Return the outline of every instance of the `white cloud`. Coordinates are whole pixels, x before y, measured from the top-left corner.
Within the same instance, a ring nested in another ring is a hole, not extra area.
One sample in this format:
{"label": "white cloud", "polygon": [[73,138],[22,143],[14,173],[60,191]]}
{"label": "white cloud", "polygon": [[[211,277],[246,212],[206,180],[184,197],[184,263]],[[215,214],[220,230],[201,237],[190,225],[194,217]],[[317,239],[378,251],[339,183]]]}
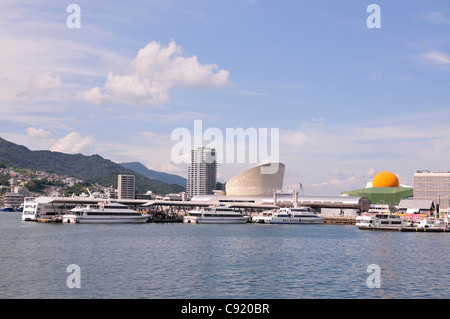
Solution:
{"label": "white cloud", "polygon": [[21,93],[20,96],[30,96],[48,94],[52,89],[57,88],[62,86],[62,81],[60,75],[50,71],[44,71],[33,75],[30,81],[28,90]]}
{"label": "white cloud", "polygon": [[450,112],[446,109],[421,113],[367,120],[363,125],[355,123],[353,125],[341,126],[330,125],[324,122],[319,125],[314,123],[302,123],[298,130],[290,131],[288,136],[295,137],[297,131],[302,138],[296,148],[292,144],[297,140],[293,137],[291,146],[283,142],[282,131],[279,136],[283,144],[280,148],[280,158],[289,168],[308,173],[300,177],[296,174],[285,174],[285,185],[290,185],[302,182],[306,195],[337,195],[346,190],[362,188],[370,181],[376,173],[385,170],[391,171],[400,176],[404,176],[403,184],[412,184],[413,173],[418,169],[448,169],[448,163],[445,159],[450,156],[450,131],[443,129]]}
{"label": "white cloud", "polygon": [[437,50],[434,50],[421,55],[419,56],[420,60],[430,63],[441,65],[450,65],[450,56],[444,53]]}
{"label": "white cloud", "polygon": [[123,103],[140,106],[164,104],[170,100],[170,89],[177,87],[193,90],[209,90],[222,87],[228,84],[229,71],[220,70],[217,65],[200,64],[196,56],[186,58],[181,56],[182,50],[173,40],[167,47],[163,47],[158,43],[153,41],[138,51],[137,55],[128,67],[128,71],[121,75],[110,72],[103,87],[96,87],[78,94],[78,98],[83,99],[89,102],[98,103],[104,102]]}
{"label": "white cloud", "polygon": [[429,22],[436,24],[446,24],[450,23],[450,19],[445,16],[442,12],[432,11],[428,11],[430,12],[425,12],[422,16],[423,19]]}
{"label": "white cloud", "polygon": [[280,142],[288,146],[295,147],[301,147],[305,142],[307,138],[307,136],[304,132],[300,131],[290,130],[282,130],[280,133]]}
{"label": "white cloud", "polygon": [[51,147],[51,151],[54,151],[66,153],[78,153],[85,152],[90,149],[91,149],[94,143],[94,138],[91,136],[82,137],[78,132],[71,132],[64,137],[60,139]]}
{"label": "white cloud", "polygon": [[33,127],[30,127],[26,129],[27,135],[29,136],[43,138],[47,138],[49,137],[51,133],[49,131],[45,131],[45,130],[41,128],[37,129]]}

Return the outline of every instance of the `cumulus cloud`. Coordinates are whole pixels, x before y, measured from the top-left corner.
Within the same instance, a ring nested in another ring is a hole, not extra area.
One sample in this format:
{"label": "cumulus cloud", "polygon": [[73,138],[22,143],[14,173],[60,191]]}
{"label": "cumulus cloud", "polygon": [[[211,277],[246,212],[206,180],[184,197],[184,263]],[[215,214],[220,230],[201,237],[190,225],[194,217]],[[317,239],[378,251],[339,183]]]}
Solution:
{"label": "cumulus cloud", "polygon": [[51,133],[49,131],[45,131],[45,130],[41,128],[37,129],[33,127],[30,127],[26,129],[26,132],[28,136],[43,138],[45,138],[49,137]]}
{"label": "cumulus cloud", "polygon": [[60,75],[50,71],[45,71],[40,73],[33,75],[30,81],[28,90],[19,94],[22,96],[30,96],[47,94],[51,90],[62,86],[62,81]]}
{"label": "cumulus cloud", "polygon": [[159,43],[153,41],[139,50],[136,57],[130,63],[125,74],[116,74],[110,72],[103,87],[96,87],[78,94],[78,98],[97,104],[104,102],[123,103],[139,106],[166,104],[170,99],[170,89],[177,87],[193,90],[209,90],[222,87],[228,84],[229,71],[222,70],[216,65],[201,64],[196,56],[188,57],[181,56],[182,48],[173,41],[166,47],[162,47]]}
{"label": "cumulus cloud", "polygon": [[66,153],[78,153],[86,151],[92,147],[94,143],[94,138],[91,136],[82,137],[78,132],[71,132],[64,137],[60,139],[51,147],[51,151],[54,151]]}

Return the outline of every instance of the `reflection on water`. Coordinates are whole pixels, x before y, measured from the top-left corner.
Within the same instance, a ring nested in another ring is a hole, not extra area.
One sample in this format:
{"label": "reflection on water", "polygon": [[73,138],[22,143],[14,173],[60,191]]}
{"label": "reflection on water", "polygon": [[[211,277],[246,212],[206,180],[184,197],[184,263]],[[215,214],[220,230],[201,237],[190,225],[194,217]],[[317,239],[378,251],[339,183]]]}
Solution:
{"label": "reflection on water", "polygon": [[[450,291],[447,284],[449,277],[446,267],[448,261],[450,236],[445,233],[410,233],[361,231],[352,226],[312,225],[195,225],[173,224],[111,225],[70,225],[21,222],[19,213],[0,214],[0,233],[2,237],[0,298],[257,298],[447,298]],[[66,283],[67,276],[66,266],[77,263],[81,269],[81,289],[68,289]],[[366,281],[368,277],[367,265],[376,264],[381,268],[381,288],[368,288]]]}

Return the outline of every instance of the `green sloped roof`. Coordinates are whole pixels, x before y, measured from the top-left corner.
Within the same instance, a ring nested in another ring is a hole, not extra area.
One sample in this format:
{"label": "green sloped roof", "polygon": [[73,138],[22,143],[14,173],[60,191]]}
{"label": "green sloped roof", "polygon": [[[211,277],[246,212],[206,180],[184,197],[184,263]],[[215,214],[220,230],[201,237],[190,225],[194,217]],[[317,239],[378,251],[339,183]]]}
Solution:
{"label": "green sloped roof", "polygon": [[372,204],[383,204],[398,205],[401,200],[413,196],[413,188],[401,187],[373,187],[371,188],[367,188],[350,191],[343,192],[343,194],[349,194],[350,196],[361,197],[365,197],[369,198]]}

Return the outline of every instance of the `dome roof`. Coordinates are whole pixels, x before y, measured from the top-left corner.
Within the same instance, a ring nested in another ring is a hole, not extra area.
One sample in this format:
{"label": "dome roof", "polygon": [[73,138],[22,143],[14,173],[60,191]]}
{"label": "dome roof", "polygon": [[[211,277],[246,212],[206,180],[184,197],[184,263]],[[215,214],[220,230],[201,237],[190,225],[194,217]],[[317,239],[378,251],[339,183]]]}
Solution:
{"label": "dome roof", "polygon": [[399,181],[396,175],[390,172],[384,171],[379,173],[373,178],[373,187],[399,187]]}
{"label": "dome roof", "polygon": [[[267,163],[265,164],[261,164],[245,171],[233,177],[227,182],[225,187],[227,196],[273,196],[273,190],[282,190],[285,168],[285,164],[281,163]],[[265,167],[267,169],[271,167],[275,167],[276,171],[268,173],[264,171]]]}

